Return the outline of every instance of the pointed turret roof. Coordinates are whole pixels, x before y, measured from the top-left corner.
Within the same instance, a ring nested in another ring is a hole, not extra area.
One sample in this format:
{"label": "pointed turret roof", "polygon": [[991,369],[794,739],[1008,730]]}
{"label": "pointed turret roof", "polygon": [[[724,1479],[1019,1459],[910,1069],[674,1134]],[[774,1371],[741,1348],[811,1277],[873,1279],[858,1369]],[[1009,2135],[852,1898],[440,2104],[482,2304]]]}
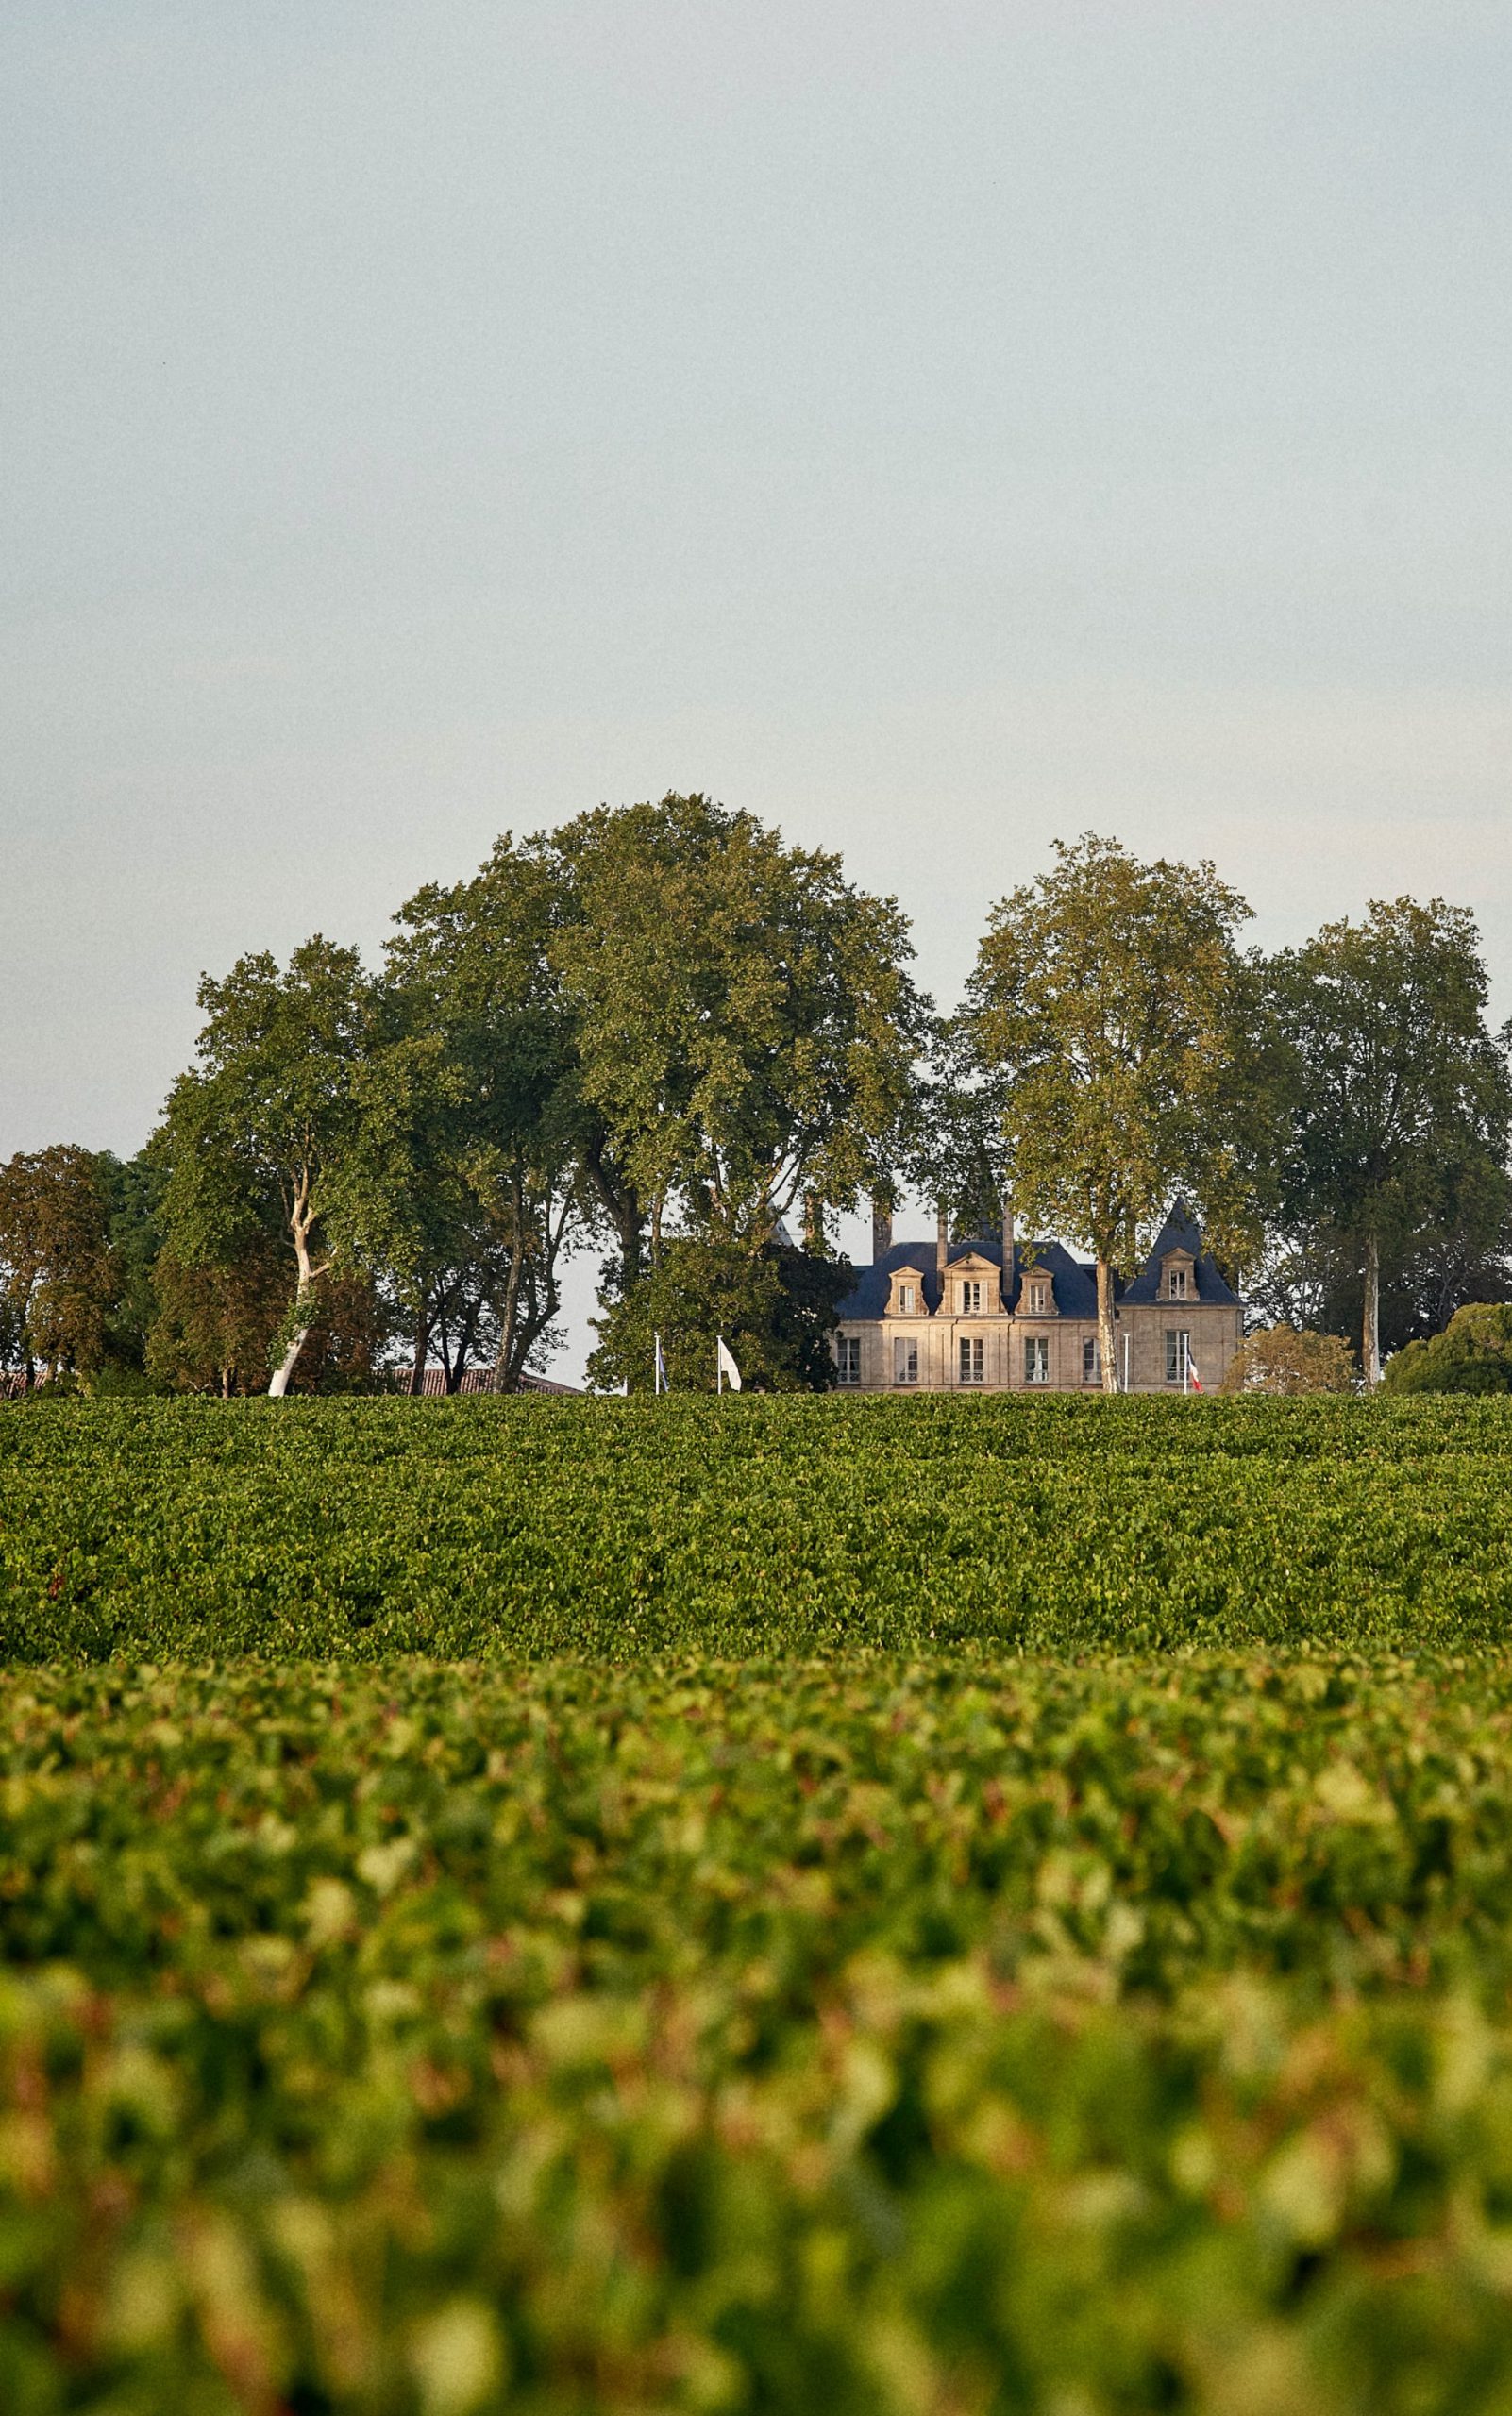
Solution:
{"label": "pointed turret roof", "polygon": [[1227,1283],[1205,1246],[1201,1231],[1184,1199],[1176,1198],[1141,1272],[1127,1287],[1122,1297],[1132,1303],[1155,1301],[1159,1295],[1159,1281],[1162,1264],[1171,1252],[1184,1251],[1195,1261],[1197,1298],[1201,1303],[1237,1303],[1237,1297]]}

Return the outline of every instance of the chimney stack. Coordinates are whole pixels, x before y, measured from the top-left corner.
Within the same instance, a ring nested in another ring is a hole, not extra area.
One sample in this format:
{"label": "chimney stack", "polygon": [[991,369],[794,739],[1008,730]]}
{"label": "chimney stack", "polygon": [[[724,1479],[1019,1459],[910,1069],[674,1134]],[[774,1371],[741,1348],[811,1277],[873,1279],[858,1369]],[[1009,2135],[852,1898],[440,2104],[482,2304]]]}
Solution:
{"label": "chimney stack", "polygon": [[872,1245],[873,1264],[879,1264],[893,1248],[893,1204],[889,1195],[878,1193],[873,1195],[872,1207]]}
{"label": "chimney stack", "polygon": [[1013,1287],[1015,1235],[1015,1223],[1012,1195],[1005,1195],[1002,1201],[1001,1217],[1002,1278],[1004,1298],[1011,1302]]}
{"label": "chimney stack", "polygon": [[949,1247],[949,1220],[945,1209],[940,1207],[937,1218],[936,1272],[943,1281],[948,1262]]}

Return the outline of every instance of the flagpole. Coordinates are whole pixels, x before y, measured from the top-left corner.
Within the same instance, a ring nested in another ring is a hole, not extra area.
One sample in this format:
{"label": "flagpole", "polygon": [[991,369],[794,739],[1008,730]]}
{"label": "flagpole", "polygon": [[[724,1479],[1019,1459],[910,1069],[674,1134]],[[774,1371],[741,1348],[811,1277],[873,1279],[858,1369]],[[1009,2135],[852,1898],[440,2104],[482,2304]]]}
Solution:
{"label": "flagpole", "polygon": [[723,1379],[722,1334],[716,1338],[716,1396],[722,1396],[723,1386]]}

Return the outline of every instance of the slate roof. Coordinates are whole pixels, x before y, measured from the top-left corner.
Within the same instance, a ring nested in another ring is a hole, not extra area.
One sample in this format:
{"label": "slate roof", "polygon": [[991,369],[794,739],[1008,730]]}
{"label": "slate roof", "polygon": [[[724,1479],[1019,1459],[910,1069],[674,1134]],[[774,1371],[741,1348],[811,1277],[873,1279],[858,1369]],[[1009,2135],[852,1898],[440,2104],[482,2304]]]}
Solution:
{"label": "slate roof", "polygon": [[[855,1289],[839,1304],[840,1319],[872,1319],[883,1317],[890,1295],[892,1275],[909,1267],[920,1275],[925,1303],[932,1313],[940,1307],[941,1286],[935,1264],[936,1245],[932,1240],[898,1243],[874,1265],[858,1268]],[[1079,1263],[1059,1244],[1033,1246],[1033,1270],[1052,1276],[1058,1313],[1070,1317],[1096,1317],[1096,1268]],[[948,1269],[975,1255],[1002,1270],[1001,1236],[952,1240],[948,1252]],[[1030,1248],[1015,1247],[1009,1301],[1016,1298],[1018,1282],[1030,1263]]]}
{"label": "slate roof", "polygon": [[[926,1305],[932,1314],[940,1307],[941,1286],[936,1268],[936,1244],[932,1238],[897,1243],[875,1264],[858,1268],[855,1287],[838,1306],[841,1320],[874,1320],[885,1315],[893,1275],[908,1267],[919,1273]],[[1142,1272],[1127,1286],[1116,1279],[1114,1291],[1118,1301],[1156,1302],[1162,1255],[1174,1249],[1190,1250],[1195,1260],[1198,1301],[1235,1304],[1236,1298],[1203,1248],[1201,1234],[1184,1201],[1175,1202]],[[1096,1266],[1076,1260],[1061,1244],[1016,1245],[1008,1300],[1016,1301],[1018,1283],[1033,1258],[1033,1270],[1052,1276],[1056,1306],[1061,1317],[1093,1320],[1097,1316]],[[1001,1236],[952,1240],[948,1250],[948,1269],[974,1254],[1002,1270]]]}
{"label": "slate roof", "polygon": [[1223,1278],[1214,1259],[1204,1249],[1201,1233],[1184,1201],[1175,1201],[1142,1271],[1121,1296],[1132,1303],[1156,1302],[1162,1258],[1170,1250],[1187,1250],[1195,1261],[1198,1302],[1237,1304],[1237,1297]]}

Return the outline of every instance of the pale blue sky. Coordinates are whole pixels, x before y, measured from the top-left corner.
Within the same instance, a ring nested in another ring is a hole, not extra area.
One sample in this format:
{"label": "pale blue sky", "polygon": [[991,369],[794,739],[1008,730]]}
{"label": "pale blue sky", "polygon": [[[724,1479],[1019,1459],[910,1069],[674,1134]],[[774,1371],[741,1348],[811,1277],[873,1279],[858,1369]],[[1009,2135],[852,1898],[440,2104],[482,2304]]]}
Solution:
{"label": "pale blue sky", "polygon": [[1095,826],[1144,850],[1214,855],[1276,943],[1382,893],[1441,891],[1476,911],[1512,1010],[1512,1],[1065,0],[8,0],[0,30],[0,668],[4,696],[0,1153],[61,1138],[132,1149],[193,1044],[196,975],[318,929],[377,948],[391,908],[422,880],[465,873],[502,827],[536,828],[593,803],[699,786],[825,845],[915,914],[924,978],[953,996],[991,898],[1044,864],[1049,837]]}

